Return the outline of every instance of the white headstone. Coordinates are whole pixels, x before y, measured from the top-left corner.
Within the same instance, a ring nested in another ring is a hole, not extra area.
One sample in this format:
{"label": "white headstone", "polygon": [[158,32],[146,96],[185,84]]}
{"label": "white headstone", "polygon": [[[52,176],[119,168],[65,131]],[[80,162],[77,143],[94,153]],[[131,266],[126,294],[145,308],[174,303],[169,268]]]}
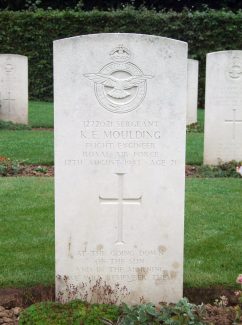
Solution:
{"label": "white headstone", "polygon": [[187,109],[186,124],[189,125],[195,123],[197,123],[197,112],[198,92],[198,78],[199,68],[199,64],[198,60],[188,59],[188,63],[187,68],[188,68],[187,83]]}
{"label": "white headstone", "polygon": [[206,79],[205,117],[205,131],[204,154],[204,163],[215,165],[233,160],[242,161],[242,51],[222,51],[207,54]]}
{"label": "white headstone", "polygon": [[[77,297],[93,301],[118,303],[122,301],[132,304],[142,301],[170,301],[175,302],[182,297],[183,269],[184,170],[185,164],[185,129],[187,69],[187,43],[154,36],[131,34],[100,34],[69,38],[54,42],[55,127],[56,263],[56,293],[59,298],[63,293],[63,300]],[[113,290],[113,293],[105,289],[109,284]]]}
{"label": "white headstone", "polygon": [[26,56],[19,55],[13,54],[0,54],[0,121],[10,121],[15,123],[28,124],[28,60]]}

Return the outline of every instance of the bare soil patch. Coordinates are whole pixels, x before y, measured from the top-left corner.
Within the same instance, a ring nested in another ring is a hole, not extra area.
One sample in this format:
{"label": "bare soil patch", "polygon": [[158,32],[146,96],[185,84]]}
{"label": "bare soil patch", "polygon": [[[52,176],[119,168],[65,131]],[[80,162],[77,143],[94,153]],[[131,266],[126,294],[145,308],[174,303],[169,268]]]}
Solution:
{"label": "bare soil patch", "polygon": [[[233,289],[225,289],[222,287],[215,287],[211,288],[184,288],[184,296],[188,298],[190,302],[199,305],[204,302],[205,313],[204,324],[223,325],[233,325],[236,317],[236,307],[233,307],[238,304]],[[55,297],[54,286],[44,286],[40,285],[29,288],[8,288],[0,289],[0,324],[11,324],[13,325],[18,324],[19,315],[22,310],[35,303],[47,301],[54,301]],[[220,296],[225,296],[228,300],[228,305],[224,306],[215,305],[214,302],[217,298],[221,299]],[[242,317],[240,322],[236,324],[242,324]]]}
{"label": "bare soil patch", "polygon": [[7,169],[5,174],[4,175],[0,175],[0,177],[23,176],[33,176],[40,177],[44,176],[46,177],[50,177],[54,176],[54,166],[44,165],[24,165],[20,164],[17,171],[11,168]]}
{"label": "bare soil patch", "polygon": [[[8,177],[15,176],[45,176],[50,177],[54,176],[54,166],[44,165],[24,165],[20,164],[17,174],[15,173],[11,170],[7,172],[7,175],[3,175]],[[186,176],[189,177],[198,177],[199,175],[198,166],[186,165]]]}
{"label": "bare soil patch", "polygon": [[186,176],[187,177],[192,177],[197,176],[198,178],[199,174],[199,170],[198,166],[192,165],[186,165],[186,170],[185,168]]}
{"label": "bare soil patch", "polygon": [[[45,301],[55,301],[55,291],[53,286],[48,286],[38,285],[38,286],[26,288],[0,288],[0,305],[8,308],[12,308],[16,306],[26,307],[34,303]],[[203,303],[208,304],[213,303],[218,298],[225,295],[228,299],[229,305],[235,305],[237,302],[234,290],[230,289],[226,289],[222,287],[213,287],[211,288],[184,288],[184,297],[187,297],[191,303],[199,304]]]}
{"label": "bare soil patch", "polygon": [[30,129],[32,130],[30,131],[54,131],[54,128],[42,127],[37,127],[39,128],[35,127]]}

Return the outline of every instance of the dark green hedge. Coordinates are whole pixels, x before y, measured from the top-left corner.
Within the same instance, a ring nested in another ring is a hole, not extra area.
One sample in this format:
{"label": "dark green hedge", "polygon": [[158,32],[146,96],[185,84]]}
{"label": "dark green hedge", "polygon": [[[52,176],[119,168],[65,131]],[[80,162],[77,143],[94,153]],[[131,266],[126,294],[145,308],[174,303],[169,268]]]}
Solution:
{"label": "dark green hedge", "polygon": [[184,11],[180,13],[171,12],[165,13],[157,13],[153,11],[136,11],[132,9],[126,9],[122,11],[105,12],[97,11],[86,12],[60,11],[16,12],[4,11],[0,12],[0,53],[15,53],[25,55],[29,57],[29,82],[30,96],[33,98],[44,99],[51,99],[53,94],[52,63],[52,41],[57,39],[84,34],[110,32],[125,32],[151,34],[168,37],[188,42],[189,46],[189,56],[200,61],[200,103],[202,106],[204,94],[204,79],[205,61],[206,53],[216,51],[230,49],[242,49],[242,11],[235,13],[228,11],[215,11],[211,10],[207,11],[199,12]]}

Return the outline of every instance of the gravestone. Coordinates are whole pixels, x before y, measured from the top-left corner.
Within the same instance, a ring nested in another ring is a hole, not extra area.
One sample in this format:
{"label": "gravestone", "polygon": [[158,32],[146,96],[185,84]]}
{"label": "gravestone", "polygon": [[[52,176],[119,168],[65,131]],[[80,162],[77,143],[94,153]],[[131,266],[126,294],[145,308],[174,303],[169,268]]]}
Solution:
{"label": "gravestone", "polygon": [[28,60],[26,56],[19,55],[13,54],[0,54],[0,121],[10,121],[14,123],[28,124]]}
{"label": "gravestone", "polygon": [[238,161],[242,161],[242,51],[221,51],[207,54],[206,79],[205,117],[205,130],[204,153],[204,163],[214,165],[234,160]]}
{"label": "gravestone", "polygon": [[188,59],[188,64],[187,69],[188,67],[187,84],[187,109],[186,124],[189,125],[195,123],[197,123],[197,111],[198,91],[198,82],[199,64],[198,60]]}
{"label": "gravestone", "polygon": [[160,301],[176,302],[182,297],[183,267],[184,172],[185,162],[185,129],[187,70],[187,44],[179,41],[153,36],[133,34],[100,34],[81,36],[54,41],[55,129],[55,195],[56,217],[56,293],[58,298],[63,301],[75,298],[85,299],[94,302],[118,303],[122,301],[132,304],[148,301],[156,303]]}

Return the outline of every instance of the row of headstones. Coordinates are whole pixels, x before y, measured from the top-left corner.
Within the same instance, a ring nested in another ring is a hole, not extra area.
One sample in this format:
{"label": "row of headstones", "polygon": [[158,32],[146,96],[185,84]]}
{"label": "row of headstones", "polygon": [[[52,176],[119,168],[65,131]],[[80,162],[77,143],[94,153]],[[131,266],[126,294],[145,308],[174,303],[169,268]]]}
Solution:
{"label": "row of headstones", "polygon": [[[56,295],[64,300],[79,298],[95,301],[138,303],[145,300],[156,303],[160,301],[175,302],[182,297],[183,275],[185,156],[187,89],[187,43],[155,36],[134,34],[100,34],[69,38],[54,42],[55,148],[56,271]],[[239,62],[241,51],[208,54],[207,74],[206,115],[207,122],[206,133],[211,126],[210,141],[214,144],[214,138],[220,141],[239,141],[237,131],[238,115],[241,108],[241,75]],[[235,101],[238,106],[232,108],[232,116],[223,117],[230,114],[231,106]]]}
{"label": "row of headstones", "polygon": [[[1,54],[0,57],[1,79],[0,108],[0,120],[5,121],[10,121],[15,123],[28,124],[28,61],[26,56],[11,54]],[[187,124],[197,123],[197,95],[198,73],[198,61],[188,59],[188,92],[187,115]]]}
{"label": "row of headstones", "polygon": [[[70,300],[76,292],[80,298],[88,297],[94,302],[101,298],[109,302],[125,301],[129,303],[139,303],[141,299],[157,303],[161,301],[176,302],[182,295],[183,271],[183,248],[186,110],[187,100],[187,43],[148,35],[126,34],[102,34],[77,37],[54,42],[55,130],[55,200],[56,222],[56,295]],[[237,150],[241,153],[241,119],[241,51],[208,54],[207,74],[205,146],[221,143],[222,150],[227,144],[237,158]],[[1,111],[6,102],[9,113],[12,107],[22,124],[27,113],[17,107],[17,98],[24,96],[23,102],[27,108],[27,58],[18,56],[18,61],[7,55],[1,69]],[[110,285],[113,289],[111,297],[104,296],[110,289]],[[196,77],[193,86],[197,83]]]}
{"label": "row of headstones", "polygon": [[[241,88],[242,71],[241,60],[242,55],[240,51],[222,51],[208,54],[207,59],[206,86],[206,98],[205,139],[204,164],[215,164],[232,160],[240,161],[242,158],[241,143],[242,135],[242,116],[241,109],[242,105]],[[1,81],[0,102],[0,120],[26,124],[28,123],[28,62],[27,57],[19,55],[2,54],[0,57]],[[188,59],[187,92],[187,104],[186,123],[189,125],[197,122],[198,77],[198,61],[194,60]]]}

